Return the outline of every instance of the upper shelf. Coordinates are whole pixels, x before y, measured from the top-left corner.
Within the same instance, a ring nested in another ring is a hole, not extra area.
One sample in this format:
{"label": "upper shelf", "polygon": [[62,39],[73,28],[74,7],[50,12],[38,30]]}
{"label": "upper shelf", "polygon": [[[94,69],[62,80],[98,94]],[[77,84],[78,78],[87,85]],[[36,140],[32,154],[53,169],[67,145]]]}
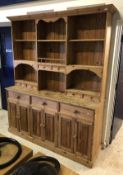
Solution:
{"label": "upper shelf", "polygon": [[31,41],[29,42],[15,42],[13,43],[14,53],[14,59],[17,60],[23,60],[36,61],[36,43]]}
{"label": "upper shelf", "polygon": [[64,39],[48,39],[44,40],[43,39],[39,40],[36,41],[40,42],[66,42],[66,40]]}
{"label": "upper shelf", "polygon": [[36,40],[32,39],[15,39],[14,42],[36,42]]}
{"label": "upper shelf", "polygon": [[97,38],[99,39],[95,38],[90,38],[92,39],[85,38],[87,39],[70,39],[69,42],[98,42],[103,41],[101,42],[105,41],[105,39]]}
{"label": "upper shelf", "polygon": [[78,41],[76,40],[82,41],[86,40],[90,41],[94,39],[96,41],[101,40],[102,42],[105,38],[105,34],[106,18],[106,14],[104,13],[97,13],[99,14],[94,13],[96,14],[91,14],[75,16],[72,16],[68,18],[68,27],[70,31],[69,34],[69,40]]}
{"label": "upper shelf", "polygon": [[22,40],[27,40],[25,41],[30,40],[35,40],[36,38],[36,29],[35,20],[28,20],[26,21],[16,21],[12,22],[13,38],[15,40],[19,40],[17,41]]}
{"label": "upper shelf", "polygon": [[66,36],[66,24],[64,19],[63,18],[59,18],[59,19],[53,22],[52,21],[48,22],[41,20],[38,22],[37,27],[37,39],[40,40],[65,40]]}

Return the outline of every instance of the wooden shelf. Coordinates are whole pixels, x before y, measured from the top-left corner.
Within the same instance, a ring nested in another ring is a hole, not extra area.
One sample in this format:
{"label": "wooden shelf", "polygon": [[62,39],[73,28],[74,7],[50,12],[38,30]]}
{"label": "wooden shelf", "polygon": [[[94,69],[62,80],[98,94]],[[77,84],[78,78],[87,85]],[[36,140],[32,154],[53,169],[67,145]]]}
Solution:
{"label": "wooden shelf", "polygon": [[27,39],[23,40],[23,39],[16,42],[13,43],[14,53],[15,60],[22,60],[22,59],[24,60],[28,60],[35,61],[37,56],[36,51],[36,42],[31,42],[33,41],[26,42],[28,41]]}
{"label": "wooden shelf", "polygon": [[65,40],[66,36],[66,24],[63,18],[60,18],[55,21],[54,20],[52,21],[46,21],[40,20],[37,25],[37,36],[38,40]]}
{"label": "wooden shelf", "polygon": [[67,89],[66,92],[71,92],[69,93],[77,94],[75,93],[86,95],[95,96],[99,97],[100,95],[100,93],[91,91],[81,90],[71,89]]}
{"label": "wooden shelf", "polygon": [[37,69],[37,62],[36,61],[26,60],[14,60],[14,67],[15,69],[18,65],[22,64],[26,64],[32,66],[36,71]]}
{"label": "wooden shelf", "polygon": [[93,72],[98,76],[101,78],[102,76],[103,67],[102,66],[98,66],[86,65],[69,65],[68,67],[67,65],[66,72],[68,74],[73,71],[76,70],[85,70]]}
{"label": "wooden shelf", "polygon": [[26,64],[20,64],[16,67],[15,68],[15,80],[22,80],[32,82],[37,82],[37,70],[35,70],[35,69],[32,65]]}
{"label": "wooden shelf", "polygon": [[69,37],[69,39],[90,39],[90,40],[92,39],[96,39],[105,38],[105,27],[106,23],[105,22],[106,18],[106,14],[104,13],[96,14],[96,13],[94,14],[89,14],[77,16],[73,16],[69,17],[69,26],[71,30]]}
{"label": "wooden shelf", "polygon": [[37,83],[36,82],[32,82],[25,80],[16,80],[16,82],[20,83],[24,83],[32,85],[37,85]]}
{"label": "wooden shelf", "polygon": [[28,20],[24,21],[26,20],[22,20],[20,21],[14,21],[12,25],[13,35],[13,39],[16,40],[16,39],[19,40],[17,39],[22,40],[35,40],[36,38],[36,29],[35,20]]}
{"label": "wooden shelf", "polygon": [[33,90],[37,90],[37,88],[38,86],[36,82],[32,82],[24,80],[15,80],[15,84],[18,86],[25,88],[32,89]]}
{"label": "wooden shelf", "polygon": [[38,42],[37,47],[38,45],[38,58],[43,62],[57,63],[61,63],[63,64],[66,62],[64,61],[66,57],[66,48],[64,43],[62,42],[43,42],[45,43],[41,42]]}
{"label": "wooden shelf", "polygon": [[85,91],[100,92],[101,84],[101,80],[100,76],[96,75],[99,74],[97,70],[96,69],[96,73],[94,72],[95,70],[89,71],[91,70],[87,67],[82,66],[81,68],[80,66],[80,69],[76,67],[76,69],[74,69],[67,74],[66,79],[66,89],[85,90],[83,91]]}
{"label": "wooden shelf", "polygon": [[69,42],[102,42],[106,40],[104,39],[100,39],[102,38],[96,39],[92,38],[94,39],[70,39]]}
{"label": "wooden shelf", "polygon": [[61,64],[65,62],[65,59],[63,58],[38,58],[38,61],[42,63],[49,63],[53,64],[56,63]]}
{"label": "wooden shelf", "polygon": [[99,66],[103,65],[103,56],[104,46],[104,42],[78,42],[79,40],[76,42],[70,42],[68,49],[68,53],[67,62],[68,65],[89,65],[96,66],[101,65]]}
{"label": "wooden shelf", "polygon": [[36,40],[39,42],[66,42],[66,40],[61,40],[63,39],[59,40],[61,39],[56,40],[54,39],[49,39],[51,40],[45,39],[47,40]]}
{"label": "wooden shelf", "polygon": [[36,42],[36,40],[28,39],[16,39],[13,41],[18,42]]}
{"label": "wooden shelf", "polygon": [[38,76],[39,74],[38,78],[39,86],[39,90],[43,90],[44,88],[44,90],[57,91],[64,92],[65,90],[65,74],[57,72],[54,72],[46,70],[47,71],[43,70],[40,70]]}

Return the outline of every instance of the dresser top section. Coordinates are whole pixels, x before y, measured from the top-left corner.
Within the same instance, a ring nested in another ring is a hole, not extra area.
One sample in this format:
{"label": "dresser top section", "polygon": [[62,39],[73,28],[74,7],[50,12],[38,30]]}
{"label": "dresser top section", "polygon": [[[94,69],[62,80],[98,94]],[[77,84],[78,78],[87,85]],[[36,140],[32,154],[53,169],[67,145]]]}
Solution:
{"label": "dresser top section", "polygon": [[113,4],[110,4],[106,5],[102,5],[90,6],[82,7],[74,9],[70,9],[63,11],[56,12],[52,11],[48,12],[39,12],[31,13],[31,12],[26,15],[18,16],[16,16],[8,17],[9,20],[14,21],[19,20],[17,21],[26,20],[36,19],[47,18],[54,18],[52,17],[58,18],[62,16],[62,17],[69,16],[82,15],[87,14],[98,13],[107,12],[114,13],[118,10],[116,8]]}

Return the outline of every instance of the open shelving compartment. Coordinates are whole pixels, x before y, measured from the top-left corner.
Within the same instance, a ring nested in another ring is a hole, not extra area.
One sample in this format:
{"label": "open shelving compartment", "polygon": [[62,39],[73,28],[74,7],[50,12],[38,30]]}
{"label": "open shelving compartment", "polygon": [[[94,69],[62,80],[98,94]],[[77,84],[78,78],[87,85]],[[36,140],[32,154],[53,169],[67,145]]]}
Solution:
{"label": "open shelving compartment", "polygon": [[21,60],[32,61],[36,61],[36,42],[31,41],[29,42],[17,42],[15,43],[14,41],[14,54],[15,60]]}
{"label": "open shelving compartment", "polygon": [[62,73],[49,71],[39,70],[38,77],[38,81],[39,85],[38,89],[41,90],[56,91],[60,92],[64,92],[65,90],[65,86],[66,78],[65,74]]}
{"label": "open shelving compartment", "polygon": [[67,61],[69,65],[80,65],[101,66],[103,65],[103,54],[104,46],[104,42],[79,42],[75,43],[69,43],[69,50],[68,59]]}
{"label": "open shelving compartment", "polygon": [[106,13],[100,13],[98,14],[91,14],[72,16],[68,18],[68,30],[70,30],[68,38],[68,57],[67,64],[72,65],[70,64],[81,65],[101,66],[103,66],[103,55],[104,49],[105,35],[106,17]]}
{"label": "open shelving compartment", "polygon": [[40,20],[37,25],[37,39],[38,45],[37,43],[38,49],[38,61],[42,63],[63,64],[65,64],[66,60],[66,23],[64,18],[50,18],[52,19],[48,19]]}
{"label": "open shelving compartment", "polygon": [[50,41],[55,41],[53,42],[57,41],[61,42],[66,40],[66,24],[64,18],[50,18],[52,19],[47,20],[49,19],[40,20],[38,23],[37,28],[37,37],[38,41],[45,41],[43,42]]}
{"label": "open shelving compartment", "polygon": [[82,97],[80,98],[84,98],[84,96],[90,96],[90,100],[92,96],[93,97],[98,97],[100,96],[101,84],[101,78],[93,72],[88,70],[75,70],[71,72],[67,75],[66,82],[66,93],[68,94],[72,94],[70,95],[76,96],[76,94],[78,94]]}
{"label": "open shelving compartment", "polygon": [[22,21],[14,21],[12,22],[13,38],[14,41],[36,41],[36,29],[35,20],[26,20]]}
{"label": "open shelving compartment", "polygon": [[52,63],[59,64],[65,64],[66,58],[65,47],[65,43],[63,42],[64,43],[60,42],[52,42],[48,43],[40,42],[38,44],[38,62],[45,63],[49,63],[54,64]]}
{"label": "open shelving compartment", "polygon": [[37,57],[36,44],[36,29],[35,20],[22,20],[20,21],[13,21],[12,23],[13,37],[13,41],[14,57],[15,61],[21,61],[22,63],[30,61],[36,61]]}
{"label": "open shelving compartment", "polygon": [[15,69],[15,84],[17,85],[25,88],[37,90],[37,72],[34,68],[29,65],[23,64],[19,64]]}
{"label": "open shelving compartment", "polygon": [[73,42],[84,41],[103,41],[105,39],[105,35],[106,19],[106,13],[103,12],[103,13],[90,14],[82,15],[73,16],[69,17],[69,21],[68,24],[70,32],[69,33],[69,41]]}

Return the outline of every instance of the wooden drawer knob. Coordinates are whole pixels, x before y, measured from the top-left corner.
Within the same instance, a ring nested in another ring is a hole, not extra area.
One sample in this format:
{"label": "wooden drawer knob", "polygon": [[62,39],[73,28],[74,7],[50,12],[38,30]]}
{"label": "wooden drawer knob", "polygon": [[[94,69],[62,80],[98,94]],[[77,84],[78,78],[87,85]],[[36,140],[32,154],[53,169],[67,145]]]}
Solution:
{"label": "wooden drawer knob", "polygon": [[45,102],[43,102],[44,107],[46,105],[48,104]]}
{"label": "wooden drawer knob", "polygon": [[15,98],[20,99],[20,96],[19,95]]}
{"label": "wooden drawer knob", "polygon": [[75,109],[74,114],[80,114],[80,113],[77,109],[76,111]]}

